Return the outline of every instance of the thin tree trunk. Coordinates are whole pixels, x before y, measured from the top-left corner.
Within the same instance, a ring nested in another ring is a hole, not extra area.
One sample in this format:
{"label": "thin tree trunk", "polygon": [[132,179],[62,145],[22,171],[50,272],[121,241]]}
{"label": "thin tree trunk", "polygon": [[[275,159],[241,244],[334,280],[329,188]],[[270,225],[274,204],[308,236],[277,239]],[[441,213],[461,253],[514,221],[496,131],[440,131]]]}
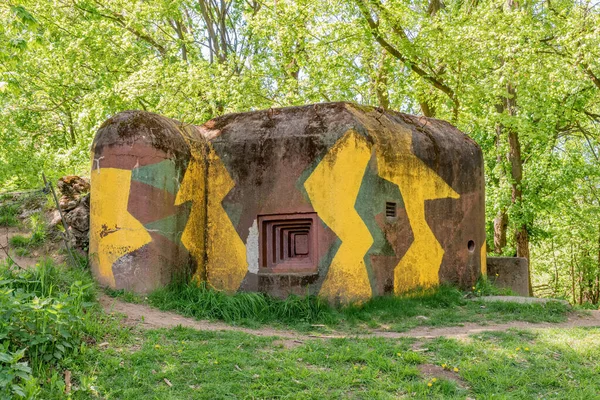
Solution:
{"label": "thin tree trunk", "polygon": [[385,110],[389,109],[389,95],[387,87],[388,83],[388,78],[387,71],[385,65],[386,52],[387,51],[383,50],[375,82],[374,81],[375,90],[379,106]]}
{"label": "thin tree trunk", "polygon": [[76,133],[74,125],[71,111],[67,109],[66,114],[67,114],[68,122],[68,126],[71,144],[71,145],[75,145],[76,143]]}
{"label": "thin tree trunk", "polygon": [[576,300],[575,283],[574,261],[573,258],[574,258],[573,249],[573,245],[571,242],[571,272],[572,288],[572,292],[573,304],[576,304]]}
{"label": "thin tree trunk", "polygon": [[181,44],[180,43],[181,54],[183,61],[188,62],[187,49],[185,42],[184,29],[180,20],[176,19],[170,21],[171,23],[172,28],[174,29]]}
{"label": "thin tree trunk", "polygon": [[505,209],[499,211],[494,221],[494,253],[501,254],[507,242],[506,236],[507,234],[508,220],[508,216]]}
{"label": "thin tree trunk", "polygon": [[558,291],[559,285],[559,272],[557,263],[556,259],[556,255],[554,243],[554,237],[552,237],[551,241],[552,249],[553,261],[555,273],[554,276],[554,281],[553,296],[555,296]]}
{"label": "thin tree trunk", "polygon": [[593,303],[597,304],[600,299],[600,228],[599,226],[598,247],[598,254],[596,272],[594,296]]}

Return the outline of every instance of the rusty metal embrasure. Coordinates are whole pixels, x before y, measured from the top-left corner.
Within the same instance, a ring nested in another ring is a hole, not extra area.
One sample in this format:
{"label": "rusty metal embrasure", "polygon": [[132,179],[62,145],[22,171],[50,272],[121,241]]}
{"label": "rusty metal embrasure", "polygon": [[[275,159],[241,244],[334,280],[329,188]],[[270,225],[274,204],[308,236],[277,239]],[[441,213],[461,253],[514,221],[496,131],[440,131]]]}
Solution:
{"label": "rusty metal embrasure", "polygon": [[258,273],[305,273],[316,272],[319,257],[317,244],[318,242],[316,226],[317,213],[302,213],[300,214],[286,214],[258,216],[259,232],[259,245],[260,251],[259,262],[260,268]]}

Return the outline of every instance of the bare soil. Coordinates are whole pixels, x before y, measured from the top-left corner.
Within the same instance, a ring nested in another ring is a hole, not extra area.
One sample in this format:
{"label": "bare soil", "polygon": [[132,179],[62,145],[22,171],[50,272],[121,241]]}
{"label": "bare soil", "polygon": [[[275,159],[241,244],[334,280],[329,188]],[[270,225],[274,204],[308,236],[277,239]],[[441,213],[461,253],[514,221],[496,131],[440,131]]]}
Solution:
{"label": "bare soil", "polygon": [[37,253],[32,253],[30,256],[22,257],[17,256],[14,249],[10,248],[9,243],[10,238],[16,235],[26,235],[30,233],[22,229],[11,227],[8,228],[4,227],[0,227],[0,262],[5,262],[7,258],[11,257],[16,264],[23,268],[29,268],[35,266],[39,257],[35,257]]}
{"label": "bare soil", "polygon": [[252,329],[231,325],[225,323],[188,318],[172,312],[167,312],[142,304],[127,303],[103,294],[100,298],[100,302],[106,312],[119,314],[124,317],[124,323],[129,325],[147,329],[166,328],[181,326],[204,331],[236,331],[258,336],[272,336],[292,340],[281,342],[285,347],[292,347],[303,341],[318,338],[333,338],[356,337],[362,338],[379,337],[392,339],[409,337],[424,339],[431,339],[440,337],[457,338],[466,338],[471,335],[489,331],[505,331],[512,328],[527,329],[569,328],[580,327],[600,327],[600,311],[592,311],[587,315],[571,314],[566,322],[560,323],[532,323],[517,321],[500,324],[478,325],[474,323],[466,323],[462,326],[454,327],[420,327],[404,332],[390,332],[378,330],[374,330],[370,333],[361,335],[347,334],[308,335],[288,330],[282,330],[266,327]]}
{"label": "bare soil", "polygon": [[57,252],[62,248],[62,243],[48,240],[39,248],[30,249],[29,254],[25,256],[17,256],[15,249],[11,248],[9,241],[13,236],[18,235],[27,236],[31,234],[27,229],[18,227],[0,227],[0,263],[4,262],[10,257],[20,268],[29,268],[34,267],[39,260],[46,257],[52,258],[55,262],[59,263],[64,262],[65,257]]}

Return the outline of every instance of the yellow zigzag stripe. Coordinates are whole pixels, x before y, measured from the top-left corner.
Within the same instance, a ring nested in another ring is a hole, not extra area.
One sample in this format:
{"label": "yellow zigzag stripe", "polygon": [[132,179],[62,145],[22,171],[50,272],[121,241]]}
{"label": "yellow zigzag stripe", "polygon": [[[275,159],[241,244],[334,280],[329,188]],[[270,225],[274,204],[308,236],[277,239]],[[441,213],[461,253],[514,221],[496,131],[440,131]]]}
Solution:
{"label": "yellow zigzag stripe", "polygon": [[[198,263],[198,268],[194,276],[194,280],[201,281],[206,277],[207,283],[217,289],[229,292],[236,292],[247,272],[246,248],[221,204],[224,198],[235,185],[223,163],[210,146],[206,143],[208,155],[190,143],[192,158],[189,165],[176,198],[176,205],[189,201],[193,202],[189,218],[182,236],[182,242]],[[204,157],[208,158],[208,172],[206,169]],[[205,182],[209,182],[210,187],[206,188]]]}
{"label": "yellow zigzag stripe", "polygon": [[208,181],[210,185],[208,192],[208,223],[207,232],[209,240],[207,242],[207,275],[208,283],[218,289],[234,292],[238,289],[247,272],[246,248],[222,205],[222,201],[235,185],[223,163],[212,148],[209,155]]}
{"label": "yellow zigzag stripe", "polygon": [[354,207],[366,167],[371,157],[371,151],[365,139],[352,129],[346,133],[329,151],[307,180],[304,185],[313,207],[323,221],[336,233],[342,243],[330,265],[329,270],[319,294],[332,300],[338,298],[344,301],[355,300],[364,300],[371,297],[372,292],[364,260],[364,256],[374,242],[371,234]]}
{"label": "yellow zigzag stripe", "polygon": [[112,168],[103,168],[92,171],[91,184],[92,191],[90,209],[91,214],[90,223],[90,253],[96,257],[98,268],[97,273],[99,282],[115,288],[115,280],[112,268],[113,264],[121,257],[151,242],[152,238],[143,225],[127,211],[129,197],[131,177],[131,171]]}
{"label": "yellow zigzag stripe", "polygon": [[414,238],[413,243],[395,268],[394,273],[394,289],[397,294],[417,286],[428,287],[439,283],[439,270],[444,254],[443,249],[431,230],[425,218],[425,201],[442,198],[458,198],[459,196],[451,187],[422,161],[412,153],[412,132],[407,132],[399,135],[396,141],[392,142],[394,149],[394,161],[389,163],[378,145],[377,159],[380,177],[397,184],[400,189]]}
{"label": "yellow zigzag stripe", "polygon": [[191,200],[192,204],[189,217],[181,237],[181,242],[197,262],[197,269],[194,275],[194,279],[201,280],[205,276],[206,268],[204,264],[206,229],[205,225],[206,219],[206,211],[204,205],[206,192],[205,183],[205,165],[202,154],[191,146],[191,150],[192,156],[189,163],[175,200],[175,205],[180,205]]}

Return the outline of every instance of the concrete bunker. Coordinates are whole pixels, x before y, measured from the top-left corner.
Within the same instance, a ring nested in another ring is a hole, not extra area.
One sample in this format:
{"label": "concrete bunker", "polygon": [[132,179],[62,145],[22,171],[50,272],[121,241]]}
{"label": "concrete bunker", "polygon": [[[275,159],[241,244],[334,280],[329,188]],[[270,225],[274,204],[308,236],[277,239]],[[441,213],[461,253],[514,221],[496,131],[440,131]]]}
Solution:
{"label": "concrete bunker", "polygon": [[482,152],[475,142],[447,122],[346,103],[329,103],[226,115],[197,126],[187,125],[155,114],[139,111],[125,111],[106,121],[99,130],[92,146],[90,245],[92,271],[100,283],[113,288],[147,292],[169,283],[176,275],[205,282],[216,289],[228,291],[260,291],[284,298],[289,294],[316,294],[335,302],[361,301],[376,296],[450,282],[465,288],[472,286],[485,268],[484,185]]}

